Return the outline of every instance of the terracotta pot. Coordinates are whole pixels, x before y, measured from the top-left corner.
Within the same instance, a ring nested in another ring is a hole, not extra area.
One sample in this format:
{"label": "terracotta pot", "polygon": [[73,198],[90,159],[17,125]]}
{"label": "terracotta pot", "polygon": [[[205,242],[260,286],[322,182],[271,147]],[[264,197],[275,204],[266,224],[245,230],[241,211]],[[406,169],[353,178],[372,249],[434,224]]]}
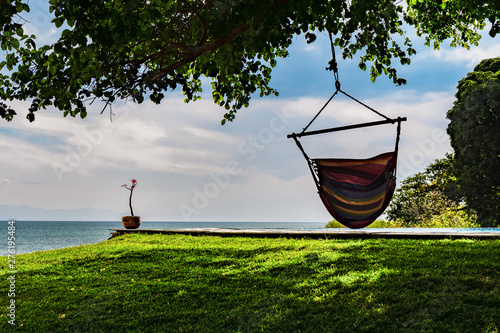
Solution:
{"label": "terracotta pot", "polygon": [[123,216],[122,219],[123,226],[127,229],[137,229],[140,225],[140,217],[138,216]]}

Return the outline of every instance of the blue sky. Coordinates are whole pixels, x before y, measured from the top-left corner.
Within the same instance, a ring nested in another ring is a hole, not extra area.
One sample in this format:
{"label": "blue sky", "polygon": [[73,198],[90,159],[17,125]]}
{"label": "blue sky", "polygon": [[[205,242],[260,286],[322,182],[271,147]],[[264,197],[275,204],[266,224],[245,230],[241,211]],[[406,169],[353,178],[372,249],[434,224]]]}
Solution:
{"label": "blue sky", "polygon": [[[64,118],[58,110],[39,111],[35,123],[29,123],[22,112],[29,103],[17,102],[12,103],[20,115],[12,123],[0,122],[0,147],[3,157],[0,163],[0,205],[23,205],[47,209],[76,209],[88,207],[115,211],[117,220],[128,213],[128,192],[119,186],[134,178],[139,181],[133,198],[134,212],[146,221],[327,221],[332,219],[320,202],[305,161],[293,142],[285,136],[294,131],[300,131],[333,93],[334,85],[332,74],[324,70],[331,55],[327,37],[321,34],[315,43],[308,45],[302,36],[296,38],[290,51],[290,57],[279,62],[273,73],[272,85],[280,92],[280,96],[252,100],[249,108],[239,111],[234,122],[219,126],[225,111],[212,103],[208,90],[201,101],[184,104],[179,93],[173,93],[159,106],[146,102],[140,105],[125,101],[112,107],[116,117],[110,122],[108,113],[100,115],[101,105],[93,105],[87,119]],[[500,55],[500,45],[488,36],[470,50],[448,48],[444,45],[440,51],[433,51],[416,38],[412,38],[417,52],[410,66],[401,67],[400,75],[408,80],[407,86],[397,87],[387,77],[380,77],[373,85],[368,73],[357,69],[357,60],[342,60],[338,57],[341,83],[344,90],[390,117],[405,116],[409,119],[402,126],[398,180],[420,171],[437,158],[441,158],[451,150],[446,132],[446,113],[452,106],[458,80],[466,75],[482,59]],[[368,157],[393,149],[396,128],[387,125],[368,129],[304,138],[303,143],[311,157]],[[369,111],[344,98],[335,98],[312,127],[321,128],[379,119]],[[38,34],[40,41],[50,41],[56,33],[47,26],[51,18],[40,8],[35,8],[30,17],[29,29]],[[85,216],[68,215],[67,219],[86,220]]]}

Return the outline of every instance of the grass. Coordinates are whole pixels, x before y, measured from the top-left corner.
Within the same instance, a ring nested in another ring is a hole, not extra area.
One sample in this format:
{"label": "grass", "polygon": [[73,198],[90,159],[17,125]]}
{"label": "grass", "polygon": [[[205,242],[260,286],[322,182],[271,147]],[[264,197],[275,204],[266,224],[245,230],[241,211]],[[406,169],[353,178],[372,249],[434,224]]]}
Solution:
{"label": "grass", "polygon": [[[500,325],[500,240],[391,240],[387,239],[339,240],[223,238],[210,236],[197,237],[178,235],[136,235],[119,237],[99,244],[17,255],[16,296],[16,327],[7,324],[8,317],[2,313],[0,331],[8,332],[286,332],[499,332]],[[2,292],[0,299],[2,310],[8,303],[7,292]],[[1,274],[0,290],[7,290],[6,276]]]}

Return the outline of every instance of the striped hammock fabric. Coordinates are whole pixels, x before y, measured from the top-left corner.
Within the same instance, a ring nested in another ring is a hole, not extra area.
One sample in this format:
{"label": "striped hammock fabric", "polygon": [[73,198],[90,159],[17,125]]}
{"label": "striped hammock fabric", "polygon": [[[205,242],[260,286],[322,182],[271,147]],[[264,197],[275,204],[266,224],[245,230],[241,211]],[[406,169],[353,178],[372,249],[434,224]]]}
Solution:
{"label": "striped hammock fabric", "polygon": [[395,172],[397,156],[397,151],[386,153],[367,159],[317,159],[311,160],[319,180],[318,188],[320,197],[329,212],[337,221],[350,228],[362,228],[370,224],[385,211],[392,197],[395,187]]}

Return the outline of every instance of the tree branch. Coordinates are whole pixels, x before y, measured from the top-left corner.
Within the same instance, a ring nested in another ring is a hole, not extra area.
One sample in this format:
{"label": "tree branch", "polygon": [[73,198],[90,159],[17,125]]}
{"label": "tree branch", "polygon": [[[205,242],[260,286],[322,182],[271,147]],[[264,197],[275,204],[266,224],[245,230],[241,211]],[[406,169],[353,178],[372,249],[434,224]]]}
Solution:
{"label": "tree branch", "polygon": [[188,54],[181,60],[172,65],[171,65],[164,69],[154,72],[150,73],[146,76],[145,81],[152,81],[156,80],[189,63],[193,61],[200,56],[208,52],[214,51],[225,45],[234,39],[250,29],[251,25],[247,23],[243,23],[234,29],[226,35],[210,44],[202,46],[196,48],[189,54]]}

